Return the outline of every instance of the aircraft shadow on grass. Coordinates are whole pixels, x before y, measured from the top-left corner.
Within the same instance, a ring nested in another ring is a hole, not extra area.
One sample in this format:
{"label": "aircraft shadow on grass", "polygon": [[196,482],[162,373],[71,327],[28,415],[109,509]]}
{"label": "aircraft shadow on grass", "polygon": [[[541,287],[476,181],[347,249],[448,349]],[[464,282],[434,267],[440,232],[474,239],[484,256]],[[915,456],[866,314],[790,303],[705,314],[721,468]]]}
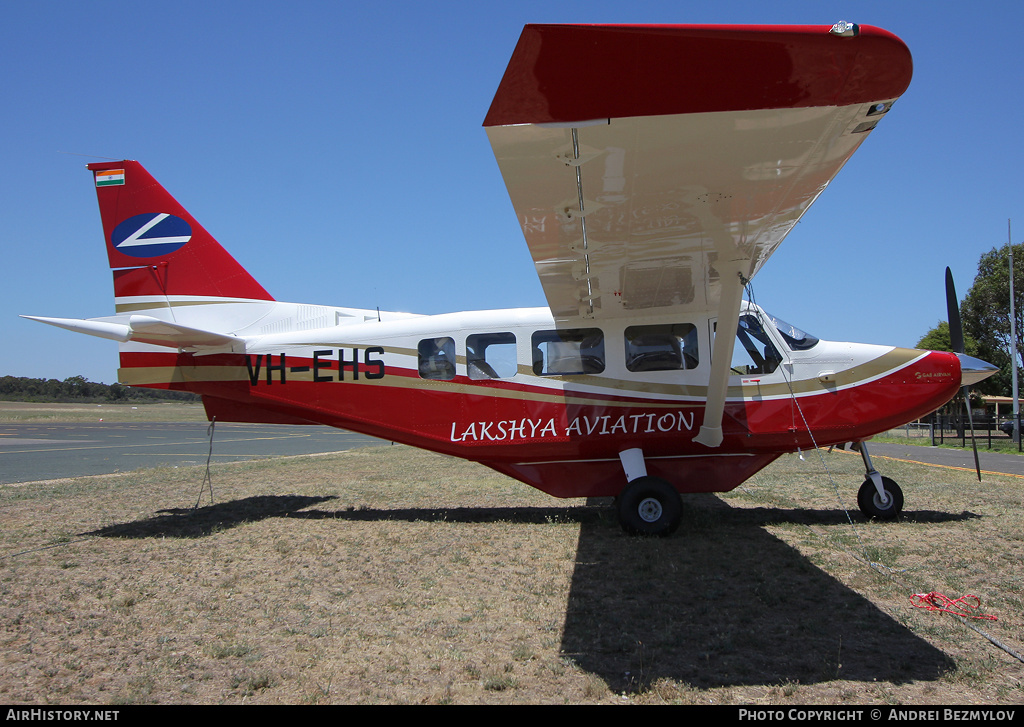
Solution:
{"label": "aircraft shadow on grass", "polygon": [[[315,505],[338,499],[334,496],[267,495],[248,497],[203,507],[163,509],[150,518],[108,526],[86,533],[93,536],[138,538],[153,537],[200,537],[244,523],[276,517],[357,521],[455,522],[473,523],[502,522],[530,524],[557,522],[587,524],[614,519],[614,511],[608,506],[612,498],[589,499],[586,506],[516,507],[383,508],[351,508],[331,510],[307,510]],[[731,510],[726,524],[754,526],[792,523],[828,525],[847,524],[850,516],[842,509],[805,509],[754,508]],[[937,511],[913,511],[904,513],[904,519],[919,522],[951,522],[977,517],[970,513],[954,514]]]}
{"label": "aircraft shadow on grass", "polygon": [[[899,683],[934,680],[953,667],[950,658],[853,590],[845,586],[786,543],[761,528],[764,524],[798,523],[831,525],[849,524],[845,512],[730,508],[715,496],[691,496],[680,532],[665,540],[628,540],[612,530],[583,523],[580,534],[561,648],[581,668],[602,678],[615,692],[643,691],[664,678],[702,688],[756,685],[811,684],[839,679]],[[954,515],[921,512],[925,520],[974,518],[972,514]]]}
{"label": "aircraft shadow on grass", "polygon": [[[841,509],[732,508],[713,495],[688,495],[681,530],[672,538],[639,539],[625,536],[616,524],[614,513],[603,501],[589,501],[586,506],[560,507],[357,509],[307,510],[338,498],[288,495],[251,497],[194,509],[167,509],[148,519],[101,528],[87,534],[108,537],[201,537],[237,525],[273,517],[357,521],[507,522],[518,523],[574,522],[581,526],[561,645],[561,653],[617,691],[641,691],[663,678],[683,682],[698,688],[796,683],[808,684],[838,679],[897,683],[934,680],[953,667],[949,658],[856,592],[839,582],[790,546],[761,528],[767,524],[848,525],[848,515]],[[905,512],[905,519],[921,522],[950,522],[976,518],[975,513]]]}
{"label": "aircraft shadow on grass", "polygon": [[131,538],[165,537],[194,538],[207,536],[213,533],[245,523],[276,517],[292,517],[305,508],[334,499],[334,496],[318,496],[277,495],[248,497],[208,506],[192,508],[171,508],[158,511],[154,517],[108,526],[83,534],[104,537]]}

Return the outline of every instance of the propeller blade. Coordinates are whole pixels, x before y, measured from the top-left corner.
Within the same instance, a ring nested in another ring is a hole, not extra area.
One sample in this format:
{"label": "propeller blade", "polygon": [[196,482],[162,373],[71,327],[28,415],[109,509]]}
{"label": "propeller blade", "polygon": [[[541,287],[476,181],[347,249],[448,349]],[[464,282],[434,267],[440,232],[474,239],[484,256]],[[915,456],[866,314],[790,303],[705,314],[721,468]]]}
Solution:
{"label": "propeller blade", "polygon": [[951,344],[953,351],[961,354],[965,352],[963,332],[962,324],[960,316],[959,305],[955,290],[952,273],[949,267],[947,267],[945,277],[946,297],[948,321]]}
{"label": "propeller blade", "polygon": [[[964,338],[958,300],[956,293],[951,269],[947,266],[945,276],[946,299],[950,339],[953,350],[959,356],[963,356],[965,352]],[[963,386],[962,392],[970,426],[973,452],[978,480],[981,481],[980,464],[970,403],[968,386]]]}

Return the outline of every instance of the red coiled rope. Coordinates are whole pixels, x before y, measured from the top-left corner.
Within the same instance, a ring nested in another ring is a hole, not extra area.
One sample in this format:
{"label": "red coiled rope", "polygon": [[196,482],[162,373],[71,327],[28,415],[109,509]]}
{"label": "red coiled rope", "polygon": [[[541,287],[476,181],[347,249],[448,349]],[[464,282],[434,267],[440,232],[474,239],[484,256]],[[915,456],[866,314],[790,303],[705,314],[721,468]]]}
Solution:
{"label": "red coiled rope", "polygon": [[916,607],[932,611],[941,611],[967,618],[990,620],[994,621],[998,618],[993,615],[971,613],[980,608],[980,598],[972,594],[968,594],[960,598],[953,600],[938,592],[932,592],[925,594],[915,594],[910,597],[912,605]]}

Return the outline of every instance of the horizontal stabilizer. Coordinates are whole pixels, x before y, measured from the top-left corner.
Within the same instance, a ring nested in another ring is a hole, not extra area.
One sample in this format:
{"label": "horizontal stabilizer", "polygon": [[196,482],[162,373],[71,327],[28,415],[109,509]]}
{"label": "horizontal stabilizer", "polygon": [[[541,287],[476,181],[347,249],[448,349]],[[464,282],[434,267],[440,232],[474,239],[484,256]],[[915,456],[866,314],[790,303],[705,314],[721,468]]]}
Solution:
{"label": "horizontal stabilizer", "polygon": [[218,352],[245,352],[245,339],[238,337],[189,327],[144,315],[130,315],[88,319],[75,319],[26,316],[21,317],[55,326],[76,332],[122,342],[131,341],[197,352],[211,352],[203,349],[214,349]]}

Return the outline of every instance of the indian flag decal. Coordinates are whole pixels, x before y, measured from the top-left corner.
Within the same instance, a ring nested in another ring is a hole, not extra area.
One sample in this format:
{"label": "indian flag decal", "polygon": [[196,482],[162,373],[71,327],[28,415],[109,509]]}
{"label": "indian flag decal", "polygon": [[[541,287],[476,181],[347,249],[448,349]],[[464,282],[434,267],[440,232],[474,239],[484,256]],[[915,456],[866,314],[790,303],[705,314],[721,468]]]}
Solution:
{"label": "indian flag decal", "polygon": [[95,182],[97,187],[113,186],[125,184],[125,169],[112,169],[114,170],[97,171],[95,174]]}

